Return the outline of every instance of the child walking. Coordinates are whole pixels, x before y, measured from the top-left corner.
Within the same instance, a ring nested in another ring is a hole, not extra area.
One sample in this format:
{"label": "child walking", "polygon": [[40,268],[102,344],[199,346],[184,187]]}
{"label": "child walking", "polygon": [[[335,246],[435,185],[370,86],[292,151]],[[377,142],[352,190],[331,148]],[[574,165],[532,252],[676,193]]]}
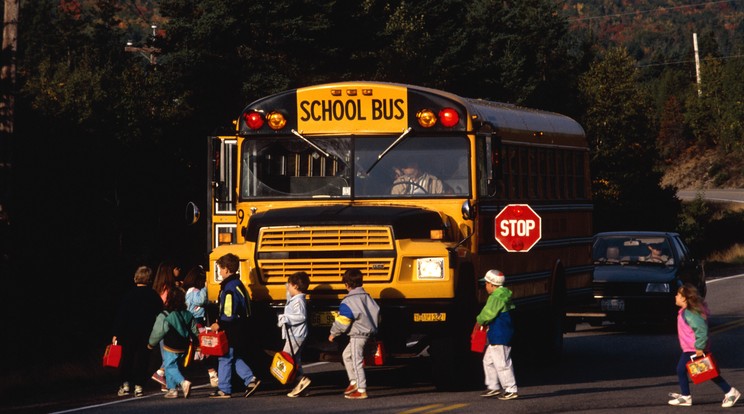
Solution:
{"label": "child walking", "polygon": [[[681,393],[670,393],[669,395],[672,399],[668,401],[668,405],[679,406],[692,406],[692,400],[686,366],[692,355],[700,356],[709,351],[708,328],[708,320],[709,312],[707,306],[696,288],[686,283],[678,289],[675,299],[676,305],[681,308],[678,313],[677,323],[678,337],[682,351],[677,367],[677,374]],[[741,396],[740,392],[731,386],[719,375],[711,380],[725,393],[722,403],[722,407],[727,408],[732,407]]]}
{"label": "child walking", "polygon": [[480,395],[487,398],[496,397],[502,400],[509,400],[518,398],[518,389],[515,379],[511,357],[511,342],[514,330],[510,313],[514,308],[511,298],[512,292],[504,286],[505,276],[500,270],[491,269],[480,281],[485,283],[485,288],[489,295],[486,304],[476,318],[477,324],[488,327],[487,337],[488,343],[483,359],[486,391]]}
{"label": "child walking", "polygon": [[162,341],[163,357],[163,366],[165,373],[166,385],[168,390],[164,396],[166,398],[178,398],[177,388],[180,384],[184,398],[188,398],[191,386],[191,382],[185,379],[180,371],[179,366],[182,362],[188,349],[190,341],[195,341],[198,336],[198,331],[192,314],[186,308],[184,291],[177,287],[169,291],[166,301],[165,310],[158,315],[153,327],[148,346],[152,350]]}
{"label": "child walking", "polygon": [[366,378],[363,365],[365,344],[377,332],[379,320],[379,306],[374,300],[363,288],[363,275],[359,269],[349,269],[344,273],[342,280],[348,292],[347,296],[341,302],[338,313],[330,330],[329,341],[333,342],[336,337],[346,333],[349,337],[349,342],[343,352],[343,361],[350,383],[344,392],[345,398],[350,399],[364,399],[368,397],[366,391]]}
{"label": "child walking", "polygon": [[[164,261],[159,264],[156,272],[152,287],[160,297],[164,305],[166,301],[169,291],[177,286],[176,282],[176,278],[180,271],[180,268],[179,268],[168,261]],[[161,391],[166,392],[168,391],[164,368],[162,361],[163,356],[164,358],[163,343],[160,344],[161,363],[160,367],[152,374],[151,378],[161,384]]]}
{"label": "child walking", "polygon": [[287,396],[293,398],[301,396],[306,388],[310,385],[311,380],[307,377],[303,375],[301,360],[301,355],[308,332],[307,309],[305,296],[309,286],[309,275],[305,272],[301,272],[292,273],[288,278],[287,287],[287,302],[284,309],[284,313],[278,317],[278,325],[282,330],[282,336],[285,341],[283,351],[292,355],[297,368],[296,383],[292,391],[287,394]]}
{"label": "child walking", "polygon": [[[206,315],[206,311],[204,307],[207,303],[206,274],[201,265],[196,265],[190,269],[184,278],[182,286],[186,293],[185,297],[187,308],[193,315],[200,333],[206,330],[207,324]],[[218,378],[216,369],[216,361],[212,358],[206,358],[202,355],[195,353],[194,360],[203,360],[207,366],[211,387],[216,388],[218,385]]]}
{"label": "child walking", "polygon": [[185,292],[185,299],[187,308],[193,315],[199,329],[206,326],[205,310],[204,306],[207,302],[206,279],[206,274],[201,266],[194,266],[187,274],[183,281],[183,289]]}
{"label": "child walking", "polygon": [[261,382],[254,374],[251,368],[245,361],[248,336],[246,323],[250,314],[250,297],[238,273],[240,266],[239,257],[231,253],[227,253],[219,258],[216,262],[219,273],[222,279],[218,301],[219,313],[217,321],[210,326],[213,332],[224,330],[227,336],[228,350],[226,354],[219,357],[218,376],[218,388],[208,396],[212,398],[231,398],[233,369],[242,380],[246,388],[243,394],[246,398],[252,395],[257,389]]}
{"label": "child walking", "polygon": [[144,395],[143,388],[148,376],[148,364],[151,351],[147,347],[149,335],[151,331],[155,320],[163,305],[161,300],[157,293],[149,287],[152,277],[152,270],[146,266],[139,266],[134,275],[134,281],[135,285],[124,297],[119,308],[114,330],[113,343],[119,343],[122,347],[122,359],[120,365],[120,373],[122,384],[117,392],[120,397],[130,395],[131,390],[130,386],[134,386],[134,397],[140,397]]}

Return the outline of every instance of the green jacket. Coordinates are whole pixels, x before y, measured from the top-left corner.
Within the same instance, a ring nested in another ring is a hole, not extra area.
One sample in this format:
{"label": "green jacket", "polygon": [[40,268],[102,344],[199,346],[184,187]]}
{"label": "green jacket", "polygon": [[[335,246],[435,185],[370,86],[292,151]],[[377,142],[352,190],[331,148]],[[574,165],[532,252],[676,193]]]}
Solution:
{"label": "green jacket", "polygon": [[167,340],[164,341],[164,348],[170,352],[179,353],[186,352],[189,340],[197,340],[199,332],[192,313],[186,310],[178,311],[164,311],[158,314],[152,329],[149,340],[149,347],[153,348],[173,330],[178,334],[178,336],[185,339],[183,344],[177,346],[169,345]]}
{"label": "green jacket", "polygon": [[511,299],[512,293],[509,289],[502,286],[503,287],[496,288],[489,296],[485,305],[476,318],[477,323],[481,325],[487,325],[497,317],[500,313],[509,312],[515,308]]}

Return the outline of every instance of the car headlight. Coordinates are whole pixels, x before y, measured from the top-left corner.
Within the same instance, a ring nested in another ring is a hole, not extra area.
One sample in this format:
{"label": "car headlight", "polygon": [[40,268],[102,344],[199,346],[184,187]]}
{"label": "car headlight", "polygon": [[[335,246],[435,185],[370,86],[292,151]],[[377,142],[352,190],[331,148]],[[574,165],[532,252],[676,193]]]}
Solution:
{"label": "car headlight", "polygon": [[444,279],[444,258],[421,258],[416,260],[417,264],[416,266],[418,279]]}
{"label": "car headlight", "polygon": [[646,286],[646,293],[669,293],[670,291],[670,287],[668,283],[648,283]]}

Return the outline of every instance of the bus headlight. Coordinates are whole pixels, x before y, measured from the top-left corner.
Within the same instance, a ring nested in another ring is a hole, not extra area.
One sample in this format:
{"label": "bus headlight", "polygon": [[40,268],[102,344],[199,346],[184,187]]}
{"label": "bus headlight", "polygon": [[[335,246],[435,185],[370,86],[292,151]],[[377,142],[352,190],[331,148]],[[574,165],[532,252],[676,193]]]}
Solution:
{"label": "bus headlight", "polygon": [[418,279],[444,279],[444,258],[418,258],[416,267]]}

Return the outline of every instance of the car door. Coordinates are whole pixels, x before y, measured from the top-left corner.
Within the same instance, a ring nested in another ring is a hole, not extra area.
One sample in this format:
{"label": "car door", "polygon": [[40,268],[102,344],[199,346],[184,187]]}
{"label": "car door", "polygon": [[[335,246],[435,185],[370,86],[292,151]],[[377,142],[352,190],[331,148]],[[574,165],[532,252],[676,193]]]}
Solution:
{"label": "car door", "polygon": [[682,239],[678,234],[673,234],[670,240],[676,251],[675,265],[678,269],[677,273],[680,280],[684,283],[689,283],[695,286],[703,297],[706,293],[706,286],[704,272],[696,259],[691,254],[689,249]]}

